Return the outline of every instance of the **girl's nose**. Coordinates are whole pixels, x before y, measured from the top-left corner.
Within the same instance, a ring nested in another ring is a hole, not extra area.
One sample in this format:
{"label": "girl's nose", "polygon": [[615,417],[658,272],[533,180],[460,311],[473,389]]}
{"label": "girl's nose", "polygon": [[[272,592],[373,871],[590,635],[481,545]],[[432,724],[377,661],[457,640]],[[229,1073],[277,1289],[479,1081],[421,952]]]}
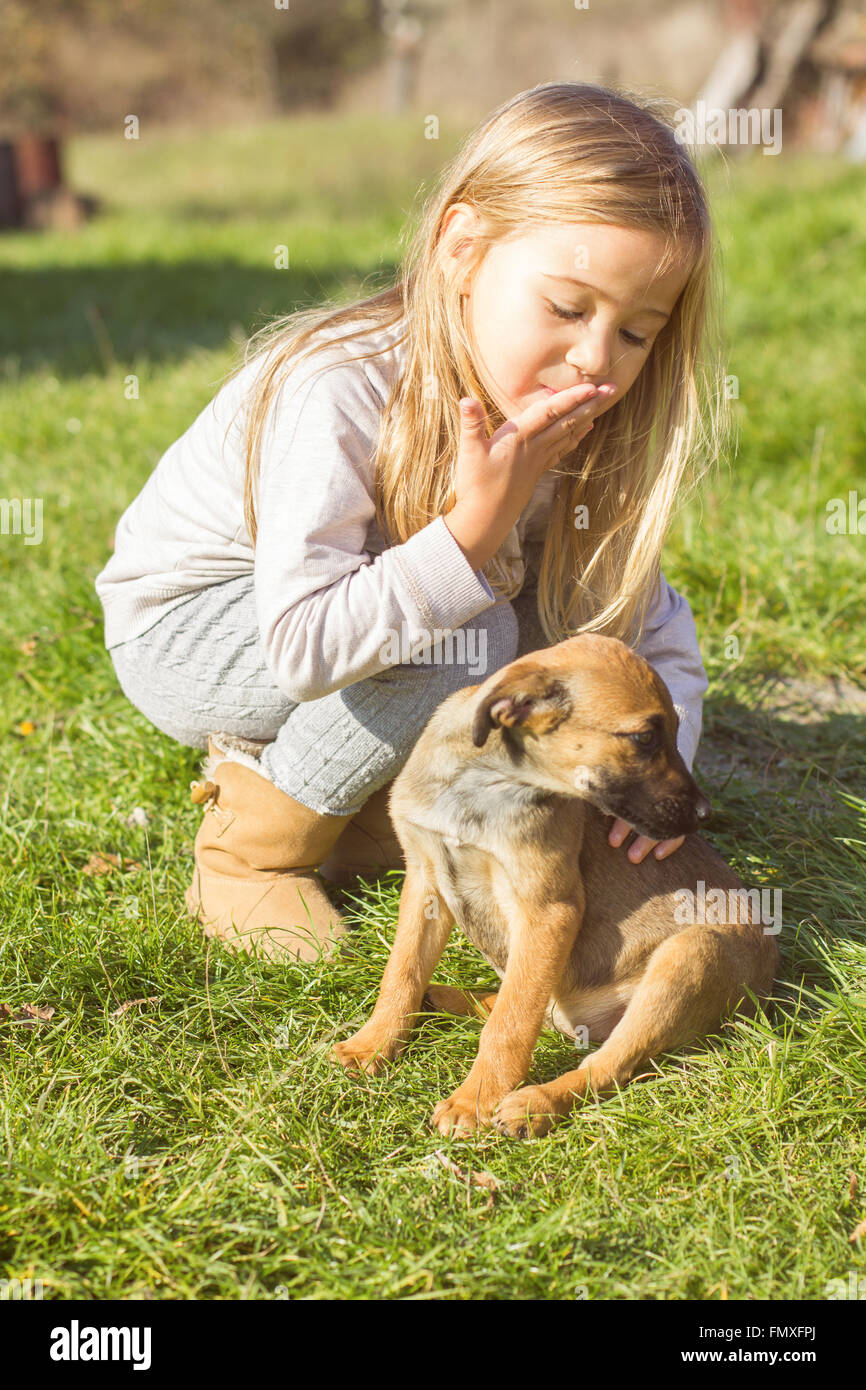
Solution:
{"label": "girl's nose", "polygon": [[566,360],[587,378],[604,377],[609,374],[611,354],[608,334],[586,330],[579,341],[566,353]]}

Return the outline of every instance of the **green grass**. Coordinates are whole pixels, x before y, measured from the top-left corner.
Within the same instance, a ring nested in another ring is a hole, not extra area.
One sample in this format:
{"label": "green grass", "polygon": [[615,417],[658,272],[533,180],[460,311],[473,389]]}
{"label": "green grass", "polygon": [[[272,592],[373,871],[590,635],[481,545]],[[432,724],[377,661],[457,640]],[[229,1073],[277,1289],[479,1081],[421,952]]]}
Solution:
{"label": "green grass", "polygon": [[[866,686],[866,537],[826,534],[825,501],[866,485],[866,332],[861,311],[866,267],[864,172],[832,163],[761,159],[712,178],[727,263],[730,372],[739,378],[738,455],[677,518],[666,556],[667,577],[689,593],[711,682],[698,767],[717,806],[712,838],[750,883],[784,890],[783,977],[770,1019],[732,1025],[704,1048],[658,1060],[658,1075],[580,1113],[544,1140],[521,1144],[490,1134],[451,1144],[426,1128],[434,1103],[464,1078],[477,1044],[477,1024],[430,1018],[389,1080],[357,1083],[330,1066],[327,1047],[362,1022],[374,999],[394,927],[399,878],[355,894],[353,948],[329,964],[268,966],[207,951],[182,908],[198,814],[187,801],[197,756],[157,733],[122,697],[102,645],[101,612],[92,586],[118,516],[168,445],[212,396],[239,339],[270,314],[335,290],[373,289],[389,273],[416,189],[450,153],[458,132],[428,143],[414,124],[320,118],[256,128],[149,134],[136,146],[108,138],[72,144],[72,183],[105,199],[103,214],[76,236],[5,235],[0,246],[5,323],[0,342],[0,492],[44,499],[44,543],[0,538],[3,586],[0,738],[0,1003],[50,1005],[54,1016],[31,1029],[0,1022],[0,1259],[3,1277],[38,1278],[51,1298],[824,1298],[827,1280],[865,1274],[863,1247],[847,1238],[866,1213],[862,1130],[866,1089],[866,742],[862,718],[840,707],[813,723],[792,722],[765,700],[768,675],[781,672],[823,688],[834,675]],[[456,984],[490,983],[487,967],[463,939],[454,938],[436,978]],[[541,1080],[574,1064],[565,1039],[544,1035],[531,1074]],[[82,871],[94,851],[124,854],[143,867],[94,879]],[[441,1165],[436,1151],[498,1180],[496,1198]],[[290,246],[290,270],[273,270],[273,246]],[[126,820],[139,805],[151,819],[146,830]],[[139,400],[123,395],[129,373],[139,376]]]}

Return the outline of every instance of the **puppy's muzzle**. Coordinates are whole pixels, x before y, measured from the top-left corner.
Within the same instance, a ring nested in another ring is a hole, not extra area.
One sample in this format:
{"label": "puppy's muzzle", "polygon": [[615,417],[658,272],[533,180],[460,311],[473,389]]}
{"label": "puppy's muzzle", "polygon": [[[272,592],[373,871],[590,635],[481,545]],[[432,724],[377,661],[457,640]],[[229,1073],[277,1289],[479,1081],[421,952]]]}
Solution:
{"label": "puppy's muzzle", "polygon": [[626,786],[611,786],[592,799],[601,810],[625,820],[640,834],[658,840],[673,838],[696,831],[704,826],[712,814],[711,804],[688,774],[677,787],[671,788],[669,783],[656,791],[651,783],[632,783]]}

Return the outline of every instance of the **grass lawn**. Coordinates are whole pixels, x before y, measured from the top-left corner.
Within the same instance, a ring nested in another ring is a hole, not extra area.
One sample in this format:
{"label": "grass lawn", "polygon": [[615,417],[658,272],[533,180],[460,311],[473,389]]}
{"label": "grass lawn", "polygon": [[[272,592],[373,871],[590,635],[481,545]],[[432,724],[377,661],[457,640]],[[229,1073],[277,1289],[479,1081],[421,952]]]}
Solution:
{"label": "grass lawn", "polygon": [[[122,697],[105,650],[93,578],[106,560],[115,521],[163,453],[213,395],[241,337],[271,315],[341,288],[348,295],[380,286],[399,256],[398,238],[420,182],[430,183],[461,132],[426,142],[418,124],[317,118],[262,127],[77,140],[69,153],[72,185],[104,199],[103,214],[77,235],[6,234],[0,242],[0,459],[3,497],[43,498],[43,543],[0,535],[3,602],[0,612],[0,1005],[0,1165],[0,1277],[41,1279],[46,1298],[824,1299],[829,1280],[866,1276],[864,1241],[848,1238],[866,1214],[866,719],[866,536],[827,533],[827,500],[866,492],[866,195],[865,170],[784,156],[712,174],[714,203],[725,249],[731,375],[737,377],[738,454],[676,518],[664,570],[691,601],[711,682],[697,770],[717,809],[710,837],[751,885],[783,889],[783,977],[770,1018],[733,1024],[701,1050],[658,1059],[658,1075],[580,1112],[546,1139],[522,1144],[492,1134],[450,1143],[426,1128],[433,1105],[465,1076],[478,1042],[476,1023],[430,1018],[389,1081],[354,1082],[328,1062],[329,1044],[361,1023],[373,1003],[396,920],[399,877],[354,892],[355,951],[322,966],[261,965],[206,948],[182,907],[198,814],[187,799],[198,756],[160,735]],[[436,976],[445,983],[492,983],[486,964],[456,935]],[[542,1080],[575,1064],[566,1040],[544,1034],[531,1073]],[[83,872],[93,853],[122,855],[124,867],[99,876]],[[25,1004],[55,1010],[45,1021],[12,1022]],[[289,246],[290,269],[273,269],[277,245]],[[492,1174],[496,1191],[470,1177]]]}

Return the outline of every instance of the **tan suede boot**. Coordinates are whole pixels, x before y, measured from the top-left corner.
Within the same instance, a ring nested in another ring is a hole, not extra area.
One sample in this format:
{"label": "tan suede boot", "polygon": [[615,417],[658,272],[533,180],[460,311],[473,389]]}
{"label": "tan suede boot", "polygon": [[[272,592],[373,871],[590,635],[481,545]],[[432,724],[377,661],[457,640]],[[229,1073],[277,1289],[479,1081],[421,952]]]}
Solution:
{"label": "tan suede boot", "polygon": [[205,935],[221,939],[229,947],[276,958],[289,955],[304,960],[317,959],[321,950],[328,955],[345,931],[344,921],[314,873],[351,817],[319,815],[281,791],[261,773],[255,753],[264,746],[218,734],[211,737],[203,782],[192,784],[191,799],[206,808],[195,841],[195,873],[185,898],[189,912],[203,922]]}
{"label": "tan suede boot", "polygon": [[336,884],[343,884],[355,877],[376,878],[391,869],[405,870],[405,859],[388,810],[389,795],[393,784],[392,780],[372,795],[340,835],[331,853],[321,866],[320,871],[323,877]]}

